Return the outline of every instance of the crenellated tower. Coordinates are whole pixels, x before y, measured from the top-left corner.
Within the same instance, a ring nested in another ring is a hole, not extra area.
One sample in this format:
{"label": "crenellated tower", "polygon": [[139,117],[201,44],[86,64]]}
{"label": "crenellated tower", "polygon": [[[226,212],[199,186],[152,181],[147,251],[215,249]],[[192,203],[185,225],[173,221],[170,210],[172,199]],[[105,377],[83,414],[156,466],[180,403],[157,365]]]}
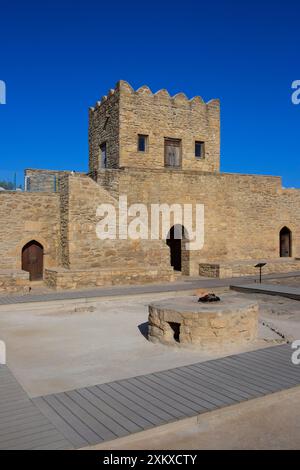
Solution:
{"label": "crenellated tower", "polygon": [[176,169],[214,172],[218,172],[220,167],[220,102],[215,99],[205,103],[201,97],[197,96],[189,100],[184,93],[179,93],[172,97],[164,89],[154,93],[145,85],[135,91],[126,81],[119,81],[113,89],[90,109],[89,120],[89,167],[91,174],[105,168],[111,169],[127,167],[131,168]]}

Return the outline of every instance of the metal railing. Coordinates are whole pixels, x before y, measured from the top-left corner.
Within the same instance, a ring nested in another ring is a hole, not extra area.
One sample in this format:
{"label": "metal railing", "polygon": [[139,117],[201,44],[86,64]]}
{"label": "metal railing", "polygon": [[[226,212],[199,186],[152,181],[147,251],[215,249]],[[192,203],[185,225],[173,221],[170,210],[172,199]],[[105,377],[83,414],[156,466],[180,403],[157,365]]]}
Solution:
{"label": "metal railing", "polygon": [[58,175],[38,173],[40,174],[29,175],[25,175],[25,183],[24,187],[25,191],[32,192],[59,192],[59,179]]}

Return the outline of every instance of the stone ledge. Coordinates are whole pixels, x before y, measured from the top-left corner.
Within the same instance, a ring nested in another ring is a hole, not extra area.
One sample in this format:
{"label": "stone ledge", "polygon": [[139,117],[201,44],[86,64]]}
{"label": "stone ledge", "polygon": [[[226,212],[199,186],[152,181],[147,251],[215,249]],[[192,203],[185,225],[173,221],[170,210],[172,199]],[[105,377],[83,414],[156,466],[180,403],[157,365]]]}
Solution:
{"label": "stone ledge", "polygon": [[166,281],[170,282],[175,280],[175,275],[172,269],[157,268],[144,266],[145,267],[130,267],[124,268],[119,267],[92,269],[80,269],[70,270],[62,268],[45,269],[45,282],[47,286],[56,289],[75,289],[89,287],[101,287],[117,285],[136,284],[141,284]]}
{"label": "stone ledge", "polygon": [[30,285],[29,277],[29,273],[25,271],[21,270],[0,270],[0,292],[2,293],[29,292],[29,283]]}
{"label": "stone ledge", "polygon": [[296,258],[278,258],[276,259],[260,259],[248,260],[226,261],[214,261],[199,264],[199,275],[202,276],[214,278],[228,278],[244,276],[254,276],[259,274],[258,268],[253,267],[257,264],[264,261],[267,265],[263,267],[263,274],[271,274],[292,272],[300,270],[300,260]]}

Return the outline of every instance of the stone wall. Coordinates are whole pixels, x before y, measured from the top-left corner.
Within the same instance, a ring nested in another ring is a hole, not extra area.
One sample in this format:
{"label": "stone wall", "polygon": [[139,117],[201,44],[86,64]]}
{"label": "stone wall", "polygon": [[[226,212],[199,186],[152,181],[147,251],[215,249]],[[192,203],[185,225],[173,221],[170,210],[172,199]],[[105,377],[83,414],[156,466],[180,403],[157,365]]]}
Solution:
{"label": "stone wall", "polygon": [[130,268],[142,266],[144,270],[159,266],[170,269],[169,262],[169,249],[163,242],[147,240],[109,239],[102,240],[97,237],[96,230],[97,224],[101,219],[97,214],[97,209],[100,204],[110,204],[116,208],[117,231],[118,227],[118,202],[108,192],[87,176],[66,176],[62,185],[61,201],[62,247],[64,247],[62,257],[64,266],[73,270],[115,267]]}
{"label": "stone wall", "polygon": [[[183,93],[179,93],[172,98],[166,90],[161,90],[154,94],[146,85],[136,91],[126,82],[119,82],[120,98],[120,167],[164,168],[164,138],[181,139],[182,169],[192,169],[204,171],[219,171],[220,153],[220,105],[218,100],[213,100],[205,104],[201,97],[197,96],[190,100]],[[148,148],[146,152],[139,152],[137,148],[138,133],[148,135]],[[203,141],[205,145],[205,157],[198,160],[195,156],[195,141]]]}
{"label": "stone wall", "polygon": [[286,273],[300,270],[300,260],[292,258],[266,259],[267,260],[262,259],[236,262],[206,263],[199,263],[199,275],[201,276],[215,278],[227,278],[245,276],[259,276],[259,269],[254,266],[260,262],[265,262],[266,264],[262,270],[262,274],[267,274]]}
{"label": "stone wall", "polygon": [[0,196],[0,269],[18,270],[21,269],[21,255],[23,246],[31,240],[35,240],[43,245],[44,249],[44,266],[49,267],[59,265],[60,240],[59,211],[59,199],[58,194],[21,192],[15,192],[1,191]]}
{"label": "stone wall", "polygon": [[153,303],[149,305],[149,333],[148,337],[151,342],[175,346],[191,346],[208,349],[211,348],[223,351],[223,348],[230,345],[238,345],[256,340],[258,327],[258,306],[257,302],[242,298],[229,294],[224,294],[220,302],[206,303],[198,303],[196,297],[178,297],[175,299],[168,299]]}
{"label": "stone wall", "polygon": [[97,102],[94,108],[90,108],[89,115],[89,132],[88,136],[89,142],[89,170],[92,176],[102,167],[100,146],[106,142],[107,168],[117,168],[119,165],[119,90],[117,86],[116,89],[109,91],[108,96],[104,96],[101,101]]}
{"label": "stone wall", "polygon": [[60,178],[59,185],[60,189],[59,193],[60,227],[60,257],[62,266],[69,269],[69,176],[65,175]]}
{"label": "stone wall", "polygon": [[159,169],[153,170],[124,169],[117,171],[107,169],[105,179],[102,173],[98,174],[98,183],[114,194],[127,194],[129,204],[140,202],[150,205],[151,203],[184,204],[204,204],[205,217],[204,238],[204,246],[202,250],[190,252],[190,274],[199,275],[199,263],[227,260],[256,259],[262,258],[273,259],[279,257],[279,233],[282,226],[287,226],[292,232],[292,257],[300,257],[300,190],[282,189],[281,179],[277,177],[265,176],[217,173],[205,173],[193,171]]}
{"label": "stone wall", "polygon": [[[126,81],[120,81],[113,90],[92,108],[90,109],[89,122],[89,147],[90,151],[89,162],[90,173],[94,175],[101,167],[100,145],[106,142],[107,156],[107,168],[129,167],[152,168],[164,168],[164,138],[175,138],[181,140],[182,167],[201,171],[219,171],[220,161],[220,105],[218,100],[213,100],[206,104],[199,95],[190,100],[182,93],[179,93],[172,98],[166,90],[161,90],[153,94],[148,87],[144,86],[135,91]],[[137,147],[138,139],[138,134],[144,134],[148,136],[147,152],[139,152]],[[204,158],[195,158],[195,141],[204,142]]]}
{"label": "stone wall", "polygon": [[58,290],[67,289],[79,289],[91,287],[100,287],[116,285],[131,285],[151,283],[156,281],[165,282],[169,282],[174,280],[174,273],[169,269],[164,269],[159,266],[155,267],[136,266],[130,267],[122,267],[121,261],[118,267],[106,268],[82,269],[70,270],[62,268],[46,269],[45,274],[45,282],[48,287]]}
{"label": "stone wall", "polygon": [[25,293],[29,292],[29,273],[21,270],[0,270],[0,293]]}

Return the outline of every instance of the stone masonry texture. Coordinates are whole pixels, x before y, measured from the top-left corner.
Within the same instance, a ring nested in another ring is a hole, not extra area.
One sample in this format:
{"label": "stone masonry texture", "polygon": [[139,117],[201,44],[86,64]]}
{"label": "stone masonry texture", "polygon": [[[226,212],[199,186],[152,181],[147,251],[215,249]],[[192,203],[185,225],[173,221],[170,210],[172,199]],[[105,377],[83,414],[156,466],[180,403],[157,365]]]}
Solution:
{"label": "stone masonry texture", "polygon": [[[229,294],[224,294],[219,302],[204,304],[198,303],[196,297],[182,297],[174,299],[163,300],[149,305],[149,340],[156,343],[160,342],[167,345],[180,346],[190,346],[220,349],[229,344],[240,344],[250,342],[256,339],[258,327],[258,304],[254,301],[245,300]],[[174,324],[177,325],[177,337],[174,336]]]}

